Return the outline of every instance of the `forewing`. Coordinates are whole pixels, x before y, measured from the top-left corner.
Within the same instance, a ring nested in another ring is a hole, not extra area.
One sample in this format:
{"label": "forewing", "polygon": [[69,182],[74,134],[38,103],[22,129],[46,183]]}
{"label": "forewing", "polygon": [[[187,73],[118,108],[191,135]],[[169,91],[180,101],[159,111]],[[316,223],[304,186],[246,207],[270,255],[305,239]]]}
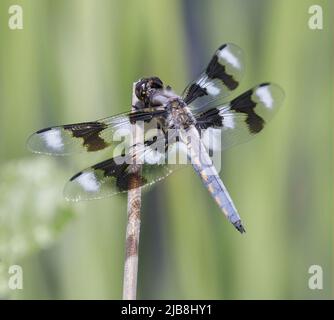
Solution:
{"label": "forewing", "polygon": [[94,121],[46,128],[38,131],[30,136],[27,142],[28,147],[32,152],[53,155],[67,155],[84,151],[91,152],[98,151],[119,143],[121,138],[116,136],[124,136],[131,133],[131,124],[141,121],[149,127],[157,126],[157,122],[160,118],[165,116],[165,110],[143,110],[126,113]]}
{"label": "forewing", "polygon": [[213,56],[205,70],[198,78],[198,79],[189,84],[182,94],[183,99],[189,106],[194,113],[200,112],[204,110],[208,103],[217,100],[225,98],[234,90],[237,88],[242,77],[244,69],[243,60],[243,54],[241,49],[236,45],[228,43],[220,46]]}

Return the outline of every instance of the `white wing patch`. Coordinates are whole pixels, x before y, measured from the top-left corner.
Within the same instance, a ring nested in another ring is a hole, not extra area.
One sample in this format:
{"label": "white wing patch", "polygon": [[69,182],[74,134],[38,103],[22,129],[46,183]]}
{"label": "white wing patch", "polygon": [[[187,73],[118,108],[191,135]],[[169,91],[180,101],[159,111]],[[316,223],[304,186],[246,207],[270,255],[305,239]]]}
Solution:
{"label": "white wing patch", "polygon": [[272,108],[273,107],[273,103],[274,101],[271,93],[268,86],[265,86],[257,88],[255,93],[256,95],[264,105],[264,106],[268,108]]}
{"label": "white wing patch", "polygon": [[95,192],[98,191],[100,186],[93,172],[85,172],[80,175],[80,176],[76,178],[76,181],[83,187],[85,191],[91,192]]}
{"label": "white wing patch", "polygon": [[56,151],[61,151],[64,145],[62,140],[61,133],[60,129],[53,129],[45,132],[41,133],[42,138],[44,139],[47,145],[47,146]]}
{"label": "white wing patch", "polygon": [[219,94],[220,93],[220,89],[217,87],[211,82],[210,82],[206,85],[205,89],[206,88],[208,94],[212,96],[215,96]]}
{"label": "white wing patch", "polygon": [[223,127],[228,127],[226,128],[234,129],[235,127],[235,123],[233,115],[225,115],[223,118]]}
{"label": "white wing patch", "polygon": [[217,54],[219,58],[220,58],[226,61],[234,67],[238,69],[242,68],[241,67],[240,63],[237,57],[232,53],[231,53],[227,47],[225,47],[221,50],[219,50]]}
{"label": "white wing patch", "polygon": [[206,89],[207,93],[212,96],[215,96],[219,94],[221,90],[220,89],[220,88],[215,85],[214,82],[210,81],[208,81],[208,76],[206,75],[204,75],[196,82],[201,88]]}
{"label": "white wing patch", "polygon": [[223,127],[233,129],[235,128],[235,124],[234,117],[232,114],[228,114],[226,113],[227,109],[225,106],[220,109],[219,114],[223,119],[222,121],[223,123]]}

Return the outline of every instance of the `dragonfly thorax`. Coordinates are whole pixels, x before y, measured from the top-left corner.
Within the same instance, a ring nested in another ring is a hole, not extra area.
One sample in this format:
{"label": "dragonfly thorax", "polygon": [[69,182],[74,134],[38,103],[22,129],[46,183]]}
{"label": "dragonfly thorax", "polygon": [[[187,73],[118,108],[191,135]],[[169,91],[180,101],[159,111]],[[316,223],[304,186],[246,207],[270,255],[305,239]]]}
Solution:
{"label": "dragonfly thorax", "polygon": [[143,105],[142,108],[153,108],[162,107],[166,109],[168,115],[167,120],[168,126],[169,128],[180,129],[182,128],[187,129],[191,125],[195,124],[196,122],[195,118],[190,110],[187,105],[181,97],[175,94],[169,86],[165,87],[162,81],[157,77],[150,77],[148,78],[143,78],[136,84],[135,93],[137,97]]}
{"label": "dragonfly thorax", "polygon": [[180,129],[186,129],[190,127],[188,126],[194,125],[196,122],[195,118],[192,113],[187,106],[187,104],[179,97],[174,97],[169,99],[168,103],[166,104],[166,108],[170,116],[169,119],[169,125],[171,128]]}

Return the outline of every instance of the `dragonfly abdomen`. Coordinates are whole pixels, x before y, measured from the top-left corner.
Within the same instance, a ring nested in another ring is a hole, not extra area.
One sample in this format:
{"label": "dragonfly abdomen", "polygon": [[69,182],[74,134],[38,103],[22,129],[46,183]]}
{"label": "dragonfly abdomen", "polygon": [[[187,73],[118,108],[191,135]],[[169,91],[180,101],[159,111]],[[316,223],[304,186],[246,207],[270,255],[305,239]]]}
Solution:
{"label": "dragonfly abdomen", "polygon": [[245,230],[242,224],[241,219],[225,186],[220,178],[216,169],[204,146],[202,142],[198,139],[196,134],[191,134],[191,130],[197,130],[192,128],[189,131],[191,139],[187,143],[189,151],[188,156],[192,159],[190,159],[195,171],[200,177],[203,183],[214,199],[226,217],[235,227],[240,233],[244,233]]}

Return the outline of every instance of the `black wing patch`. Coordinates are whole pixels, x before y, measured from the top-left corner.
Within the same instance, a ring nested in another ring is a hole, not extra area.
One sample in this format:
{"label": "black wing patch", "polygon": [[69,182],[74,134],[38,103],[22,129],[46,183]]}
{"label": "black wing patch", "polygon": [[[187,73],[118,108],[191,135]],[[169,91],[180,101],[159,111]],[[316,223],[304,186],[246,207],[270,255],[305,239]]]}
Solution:
{"label": "black wing patch", "polygon": [[[229,90],[233,90],[236,89],[239,84],[239,82],[232,76],[234,75],[228,74],[228,73],[226,69],[226,65],[221,63],[219,59],[219,55],[215,54],[207,67],[206,72],[208,78],[213,79],[220,79],[223,83]],[[222,51],[227,49],[227,44],[223,44],[218,50],[218,52],[222,52]],[[235,65],[239,63],[235,62]]]}
{"label": "black wing patch", "polygon": [[[269,87],[270,89],[269,83],[263,83],[256,88],[248,90],[238,97],[234,99],[230,102],[230,108],[236,112],[243,113],[247,116],[245,120],[248,126],[250,133],[253,134],[260,132],[263,128],[265,124],[265,119],[258,115],[255,109],[259,102],[262,102],[263,106],[264,101],[258,101],[252,99],[252,95],[257,92],[261,88],[265,89],[269,94]],[[270,99],[269,96],[266,98]]]}
{"label": "black wing patch", "polygon": [[70,125],[63,125],[63,129],[70,132],[74,138],[82,138],[83,142],[82,141],[83,146],[87,149],[88,152],[101,150],[109,146],[109,142],[104,139],[100,137],[100,133],[108,127],[105,122],[91,122],[81,123]]}
{"label": "black wing patch", "polygon": [[218,108],[212,108],[200,114],[196,117],[197,123],[197,128],[200,129],[206,129],[211,127],[216,128],[224,127],[223,126],[223,118],[220,114],[220,109]]}

